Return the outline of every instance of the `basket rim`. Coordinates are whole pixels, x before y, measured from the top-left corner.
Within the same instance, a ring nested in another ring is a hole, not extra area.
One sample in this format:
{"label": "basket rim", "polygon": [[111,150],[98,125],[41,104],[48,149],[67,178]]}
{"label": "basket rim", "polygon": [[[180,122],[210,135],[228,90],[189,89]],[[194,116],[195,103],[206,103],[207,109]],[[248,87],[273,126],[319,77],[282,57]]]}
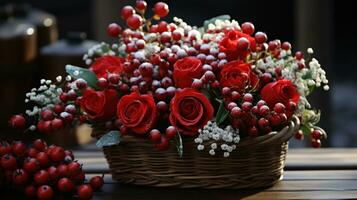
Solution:
{"label": "basket rim", "polygon": [[[294,134],[294,133],[298,131],[300,127],[300,121],[298,117],[294,115],[293,114],[292,120],[289,121],[287,126],[286,126],[281,130],[279,132],[275,131],[273,131],[265,135],[256,137],[249,137],[241,139],[241,141],[237,144],[237,148],[238,148],[250,145],[259,146],[264,146],[278,143],[279,144],[280,144],[289,140]],[[131,142],[136,142],[145,140],[147,139],[136,135],[123,135],[122,138],[121,143],[124,142],[126,143]],[[104,135],[104,130],[98,129],[92,129],[92,137],[99,138],[100,138],[100,136]]]}

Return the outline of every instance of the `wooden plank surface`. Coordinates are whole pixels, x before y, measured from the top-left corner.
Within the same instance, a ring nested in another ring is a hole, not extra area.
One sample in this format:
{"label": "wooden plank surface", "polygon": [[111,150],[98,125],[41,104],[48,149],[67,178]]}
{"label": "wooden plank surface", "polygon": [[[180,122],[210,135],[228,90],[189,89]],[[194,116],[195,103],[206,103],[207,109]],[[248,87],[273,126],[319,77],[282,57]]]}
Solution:
{"label": "wooden plank surface", "polygon": [[[120,184],[111,179],[106,161],[102,153],[98,150],[80,151],[75,152],[76,158],[81,162],[85,164],[84,169],[87,173],[87,179],[93,176],[98,175],[105,174],[105,184],[101,192],[95,192],[94,200],[178,200],[186,199],[223,200],[229,200],[244,199],[248,200],[275,199],[357,199],[357,149],[325,149],[321,150],[301,149],[289,150],[287,165],[283,180],[272,187],[258,190],[240,190],[218,189],[211,190],[201,189],[184,189],[162,188],[140,187]],[[1,192],[1,199],[23,199],[25,198],[17,193],[14,197],[14,192]],[[66,196],[58,199],[69,199]]]}
{"label": "wooden plank surface", "polygon": [[[346,149],[342,148],[336,149],[313,149],[309,148],[307,149],[290,149],[288,153],[285,170],[336,170],[357,169],[357,149]],[[108,166],[105,159],[103,154],[100,150],[96,149],[92,149],[84,151],[76,151],[74,152],[76,156],[82,163],[87,163],[84,167],[86,171],[94,173],[99,172],[108,172]]]}

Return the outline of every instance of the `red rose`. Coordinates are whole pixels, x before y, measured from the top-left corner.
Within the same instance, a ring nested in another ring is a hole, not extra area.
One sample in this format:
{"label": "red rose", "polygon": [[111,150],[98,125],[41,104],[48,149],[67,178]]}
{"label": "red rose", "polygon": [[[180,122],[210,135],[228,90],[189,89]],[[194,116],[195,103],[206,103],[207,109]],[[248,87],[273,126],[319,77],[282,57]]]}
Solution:
{"label": "red rose", "polygon": [[300,96],[298,92],[297,93],[297,88],[294,86],[290,80],[283,79],[275,82],[270,83],[264,86],[262,90],[261,91],[261,97],[270,107],[274,107],[276,103],[282,103],[286,106],[288,107],[289,102],[293,102],[296,104],[298,104]]}
{"label": "red rose", "polygon": [[169,119],[172,125],[178,128],[178,130],[182,131],[184,135],[194,136],[194,135],[198,134],[198,129],[202,128],[209,120],[213,118],[214,110],[211,104],[207,98],[201,93],[194,89],[189,88],[185,88],[176,92],[176,93],[170,104],[171,111]]}
{"label": "red rose", "polygon": [[120,100],[117,106],[117,115],[120,120],[124,126],[128,128],[134,132],[138,134],[144,134],[148,132],[153,126],[156,120],[157,113],[156,106],[154,99],[151,95],[141,95],[137,92],[132,92],[131,94],[123,96]]}
{"label": "red rose", "polygon": [[252,88],[256,88],[258,86],[259,80],[258,76],[251,70],[251,65],[243,62],[241,61],[232,61],[224,65],[220,73],[220,82],[223,88],[224,87],[228,87],[233,88],[239,91],[244,91],[244,90],[248,85]]}
{"label": "red rose", "polygon": [[80,105],[81,107],[86,113],[90,119],[95,120],[106,120],[112,118],[115,114],[115,109],[114,109],[118,101],[118,95],[116,91],[117,90],[110,89],[102,91],[96,91],[91,89],[87,89],[84,93],[80,101]]}
{"label": "red rose", "polygon": [[[236,30],[232,30],[228,32],[227,32],[224,38],[220,41],[219,46],[220,51],[225,53],[227,58],[227,60],[235,60],[239,58],[240,59],[245,59],[246,57],[250,52],[250,50],[255,50],[256,46],[255,41],[255,39],[249,35],[248,35]],[[238,39],[240,38],[242,37],[246,38],[249,42],[249,49],[245,51],[240,51],[238,48]]]}
{"label": "red rose", "polygon": [[176,86],[180,88],[182,88],[191,87],[192,81],[193,83],[194,78],[200,78],[203,74],[203,70],[201,60],[195,57],[185,57],[185,58],[178,60],[174,65],[173,78]]}
{"label": "red rose", "polygon": [[123,70],[123,64],[124,60],[125,59],[114,56],[104,56],[97,58],[91,66],[90,69],[91,70],[96,74],[98,78],[107,78],[108,74],[109,73],[113,73],[120,74]]}

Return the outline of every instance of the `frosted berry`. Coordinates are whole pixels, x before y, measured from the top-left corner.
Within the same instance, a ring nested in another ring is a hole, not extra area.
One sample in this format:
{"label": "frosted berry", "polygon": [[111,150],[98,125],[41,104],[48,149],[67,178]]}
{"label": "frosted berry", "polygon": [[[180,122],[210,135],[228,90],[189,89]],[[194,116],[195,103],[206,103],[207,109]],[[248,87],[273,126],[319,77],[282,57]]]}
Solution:
{"label": "frosted berry", "polygon": [[153,9],[155,14],[160,17],[162,18],[163,17],[167,16],[169,12],[169,8],[167,4],[163,2],[159,2],[155,4],[154,9]]}
{"label": "frosted berry", "polygon": [[246,23],[243,23],[241,27],[243,32],[244,33],[250,35],[252,35],[254,33],[255,29],[253,24],[249,22],[244,22]]}
{"label": "frosted berry", "polygon": [[107,30],[107,34],[111,37],[118,37],[119,35],[120,33],[121,35],[122,30],[121,26],[120,26],[116,23],[112,23],[108,25]]}

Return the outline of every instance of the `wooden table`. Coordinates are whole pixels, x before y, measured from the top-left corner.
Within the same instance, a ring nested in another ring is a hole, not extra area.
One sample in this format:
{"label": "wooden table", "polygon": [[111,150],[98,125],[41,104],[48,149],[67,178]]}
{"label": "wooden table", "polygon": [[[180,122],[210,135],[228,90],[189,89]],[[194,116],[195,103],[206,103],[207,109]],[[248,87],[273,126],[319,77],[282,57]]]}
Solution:
{"label": "wooden table", "polygon": [[[76,158],[81,162],[85,164],[84,169],[87,173],[89,177],[100,174],[105,174],[105,185],[102,192],[96,193],[93,200],[112,200],[116,199],[121,200],[169,200],[188,199],[218,200],[223,199],[227,200],[246,199],[357,199],[357,149],[297,149],[289,150],[284,177],[281,182],[270,188],[263,190],[231,190],[223,189],[219,190],[187,189],[156,188],[128,186],[119,184],[112,180],[105,160],[101,152],[93,149],[89,149],[85,151],[75,151]],[[1,197],[9,197],[13,194],[2,194]]]}

